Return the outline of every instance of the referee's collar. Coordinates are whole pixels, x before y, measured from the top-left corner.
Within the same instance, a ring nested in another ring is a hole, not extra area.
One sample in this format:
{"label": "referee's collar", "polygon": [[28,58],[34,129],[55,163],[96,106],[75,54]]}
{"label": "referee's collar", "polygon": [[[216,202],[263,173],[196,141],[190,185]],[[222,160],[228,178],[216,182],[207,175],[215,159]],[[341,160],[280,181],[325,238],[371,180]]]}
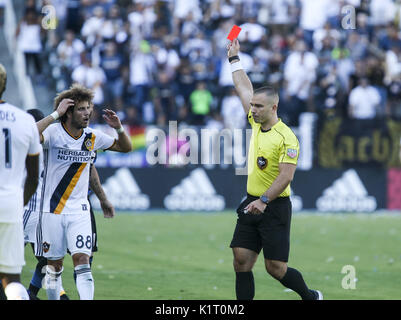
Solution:
{"label": "referee's collar", "polygon": [[281,123],[281,118],[278,118],[278,121],[270,128],[266,130],[263,130],[261,126],[260,128],[261,132],[265,133],[268,132],[275,127],[280,123]]}

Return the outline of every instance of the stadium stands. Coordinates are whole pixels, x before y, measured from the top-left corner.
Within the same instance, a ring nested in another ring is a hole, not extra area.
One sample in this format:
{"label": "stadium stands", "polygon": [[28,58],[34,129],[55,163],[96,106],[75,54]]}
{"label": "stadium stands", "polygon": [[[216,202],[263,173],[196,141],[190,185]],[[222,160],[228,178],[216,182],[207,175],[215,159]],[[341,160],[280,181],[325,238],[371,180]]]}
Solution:
{"label": "stadium stands", "polygon": [[[237,24],[244,28],[239,37],[247,70],[252,80],[259,85],[269,82],[281,88],[281,117],[292,125],[298,125],[298,113],[309,111],[324,114],[335,114],[346,118],[358,115],[348,109],[350,93],[359,85],[361,78],[366,79],[370,94],[380,98],[369,117],[400,116],[399,100],[400,96],[399,63],[398,53],[401,46],[399,19],[397,13],[398,2],[355,0],[342,1],[310,0],[254,1],[232,0],[173,0],[169,1],[77,0],[64,1],[50,0],[27,1],[25,11],[35,8],[39,17],[44,5],[52,4],[56,10],[58,26],[56,30],[48,30],[42,34],[43,49],[40,55],[45,75],[47,90],[55,93],[71,85],[73,71],[91,60],[88,79],[78,78],[96,90],[99,105],[111,105],[124,116],[136,117],[134,123],[166,125],[170,119],[191,124],[198,123],[199,118],[194,112],[190,96],[199,81],[206,83],[206,90],[212,94],[213,100],[203,125],[221,111],[222,101],[230,94],[231,78],[226,73],[226,37],[232,25]],[[354,94],[353,101],[359,102],[361,94]],[[95,117],[94,122],[102,120]]]}

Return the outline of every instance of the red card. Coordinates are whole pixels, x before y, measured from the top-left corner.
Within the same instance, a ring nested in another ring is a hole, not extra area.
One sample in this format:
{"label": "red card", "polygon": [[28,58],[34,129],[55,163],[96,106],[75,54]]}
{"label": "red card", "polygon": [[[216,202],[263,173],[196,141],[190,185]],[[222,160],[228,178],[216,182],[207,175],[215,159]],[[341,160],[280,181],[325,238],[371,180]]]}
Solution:
{"label": "red card", "polygon": [[237,38],[239,34],[242,29],[236,25],[234,25],[231,30],[228,36],[226,37],[231,41],[232,41],[236,38]]}

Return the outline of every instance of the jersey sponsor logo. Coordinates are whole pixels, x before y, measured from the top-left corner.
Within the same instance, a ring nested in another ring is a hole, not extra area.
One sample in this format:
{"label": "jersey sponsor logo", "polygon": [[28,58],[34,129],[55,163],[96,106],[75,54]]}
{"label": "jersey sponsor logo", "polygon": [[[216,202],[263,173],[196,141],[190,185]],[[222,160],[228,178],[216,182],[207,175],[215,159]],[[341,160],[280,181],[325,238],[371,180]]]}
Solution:
{"label": "jersey sponsor logo", "polygon": [[[143,194],[130,170],[126,168],[121,168],[116,171],[114,175],[105,180],[102,186],[109,200],[113,204],[116,209],[123,210],[147,210],[150,206],[150,200],[148,195]],[[93,207],[98,210],[102,210],[99,201],[96,196],[92,194],[90,198]]]}
{"label": "jersey sponsor logo", "polygon": [[319,211],[343,211],[366,212],[371,212],[376,210],[377,206],[377,202],[375,197],[369,196],[367,191],[356,171],[354,169],[350,169],[343,173],[341,177],[333,182],[331,186],[323,191],[323,195],[317,199],[316,206]]}
{"label": "jersey sponsor logo", "polygon": [[63,149],[59,148],[61,149],[56,149],[57,158],[55,159],[68,162],[81,163],[86,163],[91,162],[94,156],[92,151],[74,150],[67,149]]}
{"label": "jersey sponsor logo", "polygon": [[225,200],[223,196],[218,195],[204,169],[198,168],[191,172],[189,176],[183,179],[180,184],[172,188],[169,195],[165,196],[164,203],[165,207],[169,210],[176,210],[183,211],[187,210],[206,211],[222,211],[225,207]]}
{"label": "jersey sponsor logo", "polygon": [[258,167],[262,170],[266,168],[268,163],[268,160],[262,156],[261,156],[257,158],[257,163]]}
{"label": "jersey sponsor logo", "polygon": [[291,158],[293,159],[294,158],[297,156],[297,150],[295,149],[288,148],[287,151],[287,155]]}

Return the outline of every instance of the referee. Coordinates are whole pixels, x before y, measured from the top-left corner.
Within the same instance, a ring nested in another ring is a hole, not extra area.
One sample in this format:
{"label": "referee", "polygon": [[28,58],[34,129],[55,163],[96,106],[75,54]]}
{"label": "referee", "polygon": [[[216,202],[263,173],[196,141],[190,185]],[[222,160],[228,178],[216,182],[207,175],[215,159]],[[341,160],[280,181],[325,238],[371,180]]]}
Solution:
{"label": "referee", "polygon": [[298,293],[303,300],[322,300],[323,296],[320,291],[308,289],[300,272],[287,266],[290,243],[290,229],[292,209],[290,198],[290,184],[294,175],[299,154],[299,143],[291,129],[278,118],[277,113],[279,98],[278,93],[273,87],[263,87],[254,91],[252,84],[243,69],[238,54],[240,47],[238,39],[234,39],[228,46],[228,55],[235,87],[252,128],[252,135],[249,148],[248,163],[247,197],[237,209],[238,217],[236,226],[230,246],[233,251],[234,260],[233,264],[236,275],[236,295],[238,300],[253,300],[255,291],[252,269],[262,248],[267,272],[284,286]]}

